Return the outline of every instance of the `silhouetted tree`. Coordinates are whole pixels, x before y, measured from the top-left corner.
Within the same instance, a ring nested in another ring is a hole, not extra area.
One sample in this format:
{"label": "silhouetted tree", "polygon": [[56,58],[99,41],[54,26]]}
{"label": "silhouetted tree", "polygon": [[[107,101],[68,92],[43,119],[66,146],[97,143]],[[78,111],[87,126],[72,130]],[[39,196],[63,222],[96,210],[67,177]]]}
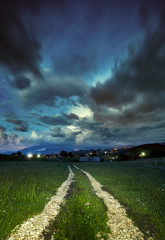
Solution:
{"label": "silhouetted tree", "polygon": [[73,152],[69,152],[68,155],[68,156],[72,158],[73,157],[75,156],[71,153]]}
{"label": "silhouetted tree", "polygon": [[67,151],[61,151],[60,153],[61,157],[67,157],[68,155]]}
{"label": "silhouetted tree", "polygon": [[17,153],[18,156],[22,156],[22,154],[19,150]]}

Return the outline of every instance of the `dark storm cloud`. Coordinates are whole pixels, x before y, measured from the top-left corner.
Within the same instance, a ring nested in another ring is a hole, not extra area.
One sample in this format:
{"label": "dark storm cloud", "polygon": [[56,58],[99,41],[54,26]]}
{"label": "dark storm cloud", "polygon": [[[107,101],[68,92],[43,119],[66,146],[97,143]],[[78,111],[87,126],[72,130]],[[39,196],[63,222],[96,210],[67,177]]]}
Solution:
{"label": "dark storm cloud", "polygon": [[141,22],[144,27],[148,24],[151,19],[153,13],[158,15],[163,14],[164,14],[165,10],[165,5],[164,0],[141,0],[139,10],[139,18]]}
{"label": "dark storm cloud", "polygon": [[76,132],[72,132],[72,136],[76,136],[82,133],[82,131],[74,131]]}
{"label": "dark storm cloud", "polygon": [[23,138],[18,136],[18,135],[13,133],[11,134],[8,133],[6,128],[2,126],[0,126],[0,146],[6,145],[10,145],[10,144],[14,145],[24,141],[24,139]]}
{"label": "dark storm cloud", "polygon": [[0,143],[6,145],[8,144],[8,137],[6,133],[5,134],[6,128],[2,126],[0,126]]}
{"label": "dark storm cloud", "polygon": [[11,82],[11,86],[13,86],[13,87],[18,89],[21,90],[28,88],[30,86],[31,82],[28,78],[24,77],[17,77],[16,76],[15,81]]}
{"label": "dark storm cloud", "polygon": [[26,27],[21,16],[24,13],[20,11],[23,7],[21,3],[23,1],[16,1],[16,6],[10,1],[3,1],[1,4],[0,13],[1,17],[0,18],[0,64],[8,68],[14,75],[19,73],[20,74],[27,72],[31,72],[36,76],[40,78],[43,77],[39,68],[39,63],[41,60],[40,52],[41,46],[35,35],[33,27],[31,27],[31,31],[29,33]]}
{"label": "dark storm cloud", "polygon": [[89,119],[87,118],[83,118],[81,121],[75,122],[75,125],[79,127],[83,130],[85,129],[90,130],[94,130],[100,127],[102,124],[101,122],[97,122],[94,120]]}
{"label": "dark storm cloud", "polygon": [[29,126],[25,121],[19,120],[15,115],[12,115],[8,116],[6,120],[10,123],[14,124],[15,125],[14,128],[16,131],[27,132],[29,130]]}
{"label": "dark storm cloud", "polygon": [[51,116],[37,116],[37,120],[47,124],[50,125],[71,125],[69,124],[73,123],[74,120],[79,120],[79,118],[76,114],[70,113],[69,115],[67,114],[58,115],[53,117]]}
{"label": "dark storm cloud", "polygon": [[58,58],[53,59],[55,73],[61,75],[69,75],[73,76],[76,75],[80,76],[83,74],[92,72],[96,72],[98,66],[97,65],[96,58],[95,54],[86,56],[81,53],[73,53],[66,55],[57,59]]}
{"label": "dark storm cloud", "polygon": [[69,123],[67,119],[65,117],[61,116],[57,116],[53,117],[49,116],[41,116],[37,118],[39,119],[38,120],[49,125],[54,125],[52,126],[59,125],[69,125]]}
{"label": "dark storm cloud", "polygon": [[104,126],[103,123],[99,122],[98,122],[93,119],[84,118],[84,119],[80,120],[82,121],[77,122],[77,126],[79,126],[83,133],[84,129],[85,130],[91,131],[94,136],[106,137],[107,138],[112,137],[112,135],[113,135],[111,130],[110,129],[110,128]]}
{"label": "dark storm cloud", "polygon": [[[81,130],[79,131],[77,131],[76,137],[79,135],[80,135],[80,139],[83,138],[83,142],[86,146],[91,147],[95,146],[96,147],[104,147],[111,144],[111,142],[116,136],[114,130],[112,130],[110,126],[104,126],[104,124],[100,122],[95,121],[94,119],[88,118],[84,118],[82,119],[81,119],[77,122],[74,123],[74,126],[79,127],[77,128]],[[72,134],[74,135],[74,131]],[[76,139],[74,140],[78,141]]]}
{"label": "dark storm cloud", "polygon": [[27,132],[29,127],[27,123],[23,123],[20,125],[16,125],[14,128],[16,131]]}
{"label": "dark storm cloud", "polygon": [[139,17],[142,24],[144,26],[147,24],[148,20],[151,10],[151,6],[152,0],[150,1],[146,0],[142,0],[144,1],[141,1],[141,4],[139,10]]}
{"label": "dark storm cloud", "polygon": [[71,113],[68,115],[65,116],[69,118],[67,119],[70,119],[79,120],[79,116],[73,113]]}
{"label": "dark storm cloud", "polygon": [[[48,1],[42,0],[34,0],[36,1],[30,0],[24,0],[22,4],[28,8],[32,13],[36,13],[40,11],[42,9],[46,7],[47,8],[55,8],[58,12],[59,10],[60,14],[65,13],[66,4],[65,0],[46,0]],[[22,0],[16,0],[19,2]]]}
{"label": "dark storm cloud", "polygon": [[32,108],[37,105],[42,105],[53,106],[55,105],[55,101],[59,98],[68,99],[73,96],[83,97],[85,96],[87,91],[87,87],[85,83],[83,81],[80,85],[80,80],[76,79],[55,79],[48,82],[45,82],[45,84],[37,84],[27,90],[22,94],[21,93],[21,98],[23,106],[27,107]]}
{"label": "dark storm cloud", "polygon": [[61,127],[57,127],[59,128],[54,128],[51,134],[52,137],[64,138],[66,136],[64,132],[62,131]]}
{"label": "dark storm cloud", "polygon": [[106,147],[112,145],[112,141],[114,141],[115,135],[109,127],[106,127],[101,123],[96,122],[95,120],[84,119],[80,121],[79,121],[76,126],[78,126],[80,130],[81,130],[79,134],[75,135],[77,136],[75,140],[78,145],[79,143],[79,138],[81,143],[81,139],[83,139],[82,141],[85,146],[89,148],[93,148],[94,146],[98,148]]}
{"label": "dark storm cloud", "polygon": [[[164,89],[165,69],[165,40],[163,12],[163,1],[159,0],[111,0],[94,0],[85,1],[69,0],[5,0],[1,6],[0,13],[0,66],[3,72],[0,76],[2,85],[2,91],[4,99],[2,108],[4,112],[14,111],[18,115],[6,116],[5,128],[0,126],[0,142],[4,144],[22,144],[32,145],[45,142],[50,143],[58,140],[64,148],[63,143],[76,146],[92,148],[106,146],[110,147],[115,143],[127,143],[131,144],[137,141],[164,138],[165,98]],[[113,64],[113,60],[125,56],[125,51],[128,45],[134,37],[141,38],[146,29],[146,36],[143,43],[134,42],[134,47],[130,47],[127,59],[117,63],[113,71],[112,78],[104,82],[105,78]],[[71,112],[78,107],[76,112],[81,112],[81,105],[86,114],[86,106],[90,108],[90,117],[81,117]],[[162,15],[160,23],[157,27],[154,16]],[[19,136],[15,134],[10,135],[9,131],[16,132]],[[100,83],[95,82],[100,76]],[[138,20],[138,9],[141,25]],[[56,110],[59,115],[53,116]],[[152,13],[155,7],[156,14]],[[24,109],[20,108],[20,103]],[[31,115],[29,109],[33,111]]]}
{"label": "dark storm cloud", "polygon": [[2,126],[0,126],[0,144],[3,145],[7,145],[11,143],[14,144],[19,143],[17,142],[22,140],[17,136],[19,135],[14,134],[8,135],[10,134],[6,133],[6,128]]}
{"label": "dark storm cloud", "polygon": [[146,143],[153,142],[153,140],[158,141],[163,138],[164,130],[164,123],[160,124],[155,124],[153,121],[152,125],[147,122],[144,121],[143,127],[133,126],[124,124],[124,128],[121,124],[117,129],[118,124],[116,119],[116,125],[115,123],[113,127],[111,124],[106,124],[106,120],[104,120],[104,123],[98,123],[94,120],[84,119],[83,121],[79,121],[77,125],[81,130],[80,134],[86,132],[88,133],[83,136],[83,142],[85,142],[87,147],[93,147],[94,146],[98,148],[109,148],[109,146],[117,146],[128,145]]}
{"label": "dark storm cloud", "polygon": [[[15,82],[11,83],[12,86],[19,89],[23,89],[29,86],[29,82],[25,81],[22,83],[19,81],[21,77],[24,78],[24,73],[31,73],[39,80],[44,79],[39,65],[42,59],[40,52],[42,47],[39,38],[37,38],[38,30],[34,22],[34,17],[39,16],[42,9],[47,10],[51,8],[55,8],[56,12],[60,12],[61,15],[65,10],[65,1],[63,0],[59,1],[55,0],[41,1],[37,0],[33,1],[29,0],[14,0],[16,1],[8,0],[2,0],[0,10],[0,64],[6,68],[11,71],[15,78]],[[19,80],[17,76],[17,75],[20,75]]]}
{"label": "dark storm cloud", "polygon": [[129,48],[129,54],[127,60],[120,62],[114,70],[113,77],[105,82],[103,83],[97,83],[96,87],[91,88],[90,96],[97,105],[94,110],[96,119],[102,121],[112,121],[115,125],[115,122],[122,123],[142,122],[146,120],[148,121],[163,116],[165,96],[164,94],[165,84],[165,72],[164,68],[165,64],[165,19],[163,14],[162,16],[158,28],[152,33],[147,32],[144,42],[138,46],[134,44],[135,46]]}

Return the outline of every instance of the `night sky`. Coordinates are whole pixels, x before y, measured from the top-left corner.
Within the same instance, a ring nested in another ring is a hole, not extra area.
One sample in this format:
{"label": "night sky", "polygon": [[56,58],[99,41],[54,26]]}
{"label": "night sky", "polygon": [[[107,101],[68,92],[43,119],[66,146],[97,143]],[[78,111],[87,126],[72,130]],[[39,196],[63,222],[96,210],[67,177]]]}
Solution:
{"label": "night sky", "polygon": [[165,2],[161,0],[54,0],[45,1],[39,0],[11,0],[0,1],[0,152],[9,150],[14,151],[27,147],[39,145],[46,146],[57,143],[63,149],[68,148],[72,150],[92,148],[106,148],[155,142],[165,142],[165,12]]}

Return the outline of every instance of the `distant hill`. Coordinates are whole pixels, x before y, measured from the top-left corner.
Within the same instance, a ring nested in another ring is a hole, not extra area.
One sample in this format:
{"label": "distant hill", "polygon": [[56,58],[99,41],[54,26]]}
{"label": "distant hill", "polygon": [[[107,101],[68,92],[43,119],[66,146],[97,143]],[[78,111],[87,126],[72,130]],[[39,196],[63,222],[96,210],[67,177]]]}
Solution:
{"label": "distant hill", "polygon": [[128,158],[129,159],[135,158],[135,159],[139,157],[142,153],[143,151],[143,157],[160,157],[165,156],[165,146],[164,144],[156,143],[151,143],[149,144],[144,144],[132,147],[128,149],[125,149],[119,152],[119,154],[125,154]]}
{"label": "distant hill", "polygon": [[139,148],[149,149],[158,148],[162,148],[160,149],[164,148],[163,149],[165,148],[165,144],[161,143],[162,144],[158,143],[152,143],[148,144],[145,144],[133,147],[134,149]]}
{"label": "distant hill", "polygon": [[44,145],[39,145],[23,149],[20,150],[22,154],[29,154],[27,153],[38,154],[45,155],[50,154],[61,153],[59,152],[63,150],[68,151],[73,151],[72,147],[64,144],[60,145],[62,144],[42,144]]}

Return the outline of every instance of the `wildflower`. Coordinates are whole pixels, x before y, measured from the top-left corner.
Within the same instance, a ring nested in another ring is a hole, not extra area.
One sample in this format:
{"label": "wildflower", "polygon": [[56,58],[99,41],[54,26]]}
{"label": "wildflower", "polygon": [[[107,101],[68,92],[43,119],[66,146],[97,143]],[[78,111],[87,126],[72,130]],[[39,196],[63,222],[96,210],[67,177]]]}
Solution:
{"label": "wildflower", "polygon": [[83,205],[88,206],[90,205],[90,203],[86,203]]}

